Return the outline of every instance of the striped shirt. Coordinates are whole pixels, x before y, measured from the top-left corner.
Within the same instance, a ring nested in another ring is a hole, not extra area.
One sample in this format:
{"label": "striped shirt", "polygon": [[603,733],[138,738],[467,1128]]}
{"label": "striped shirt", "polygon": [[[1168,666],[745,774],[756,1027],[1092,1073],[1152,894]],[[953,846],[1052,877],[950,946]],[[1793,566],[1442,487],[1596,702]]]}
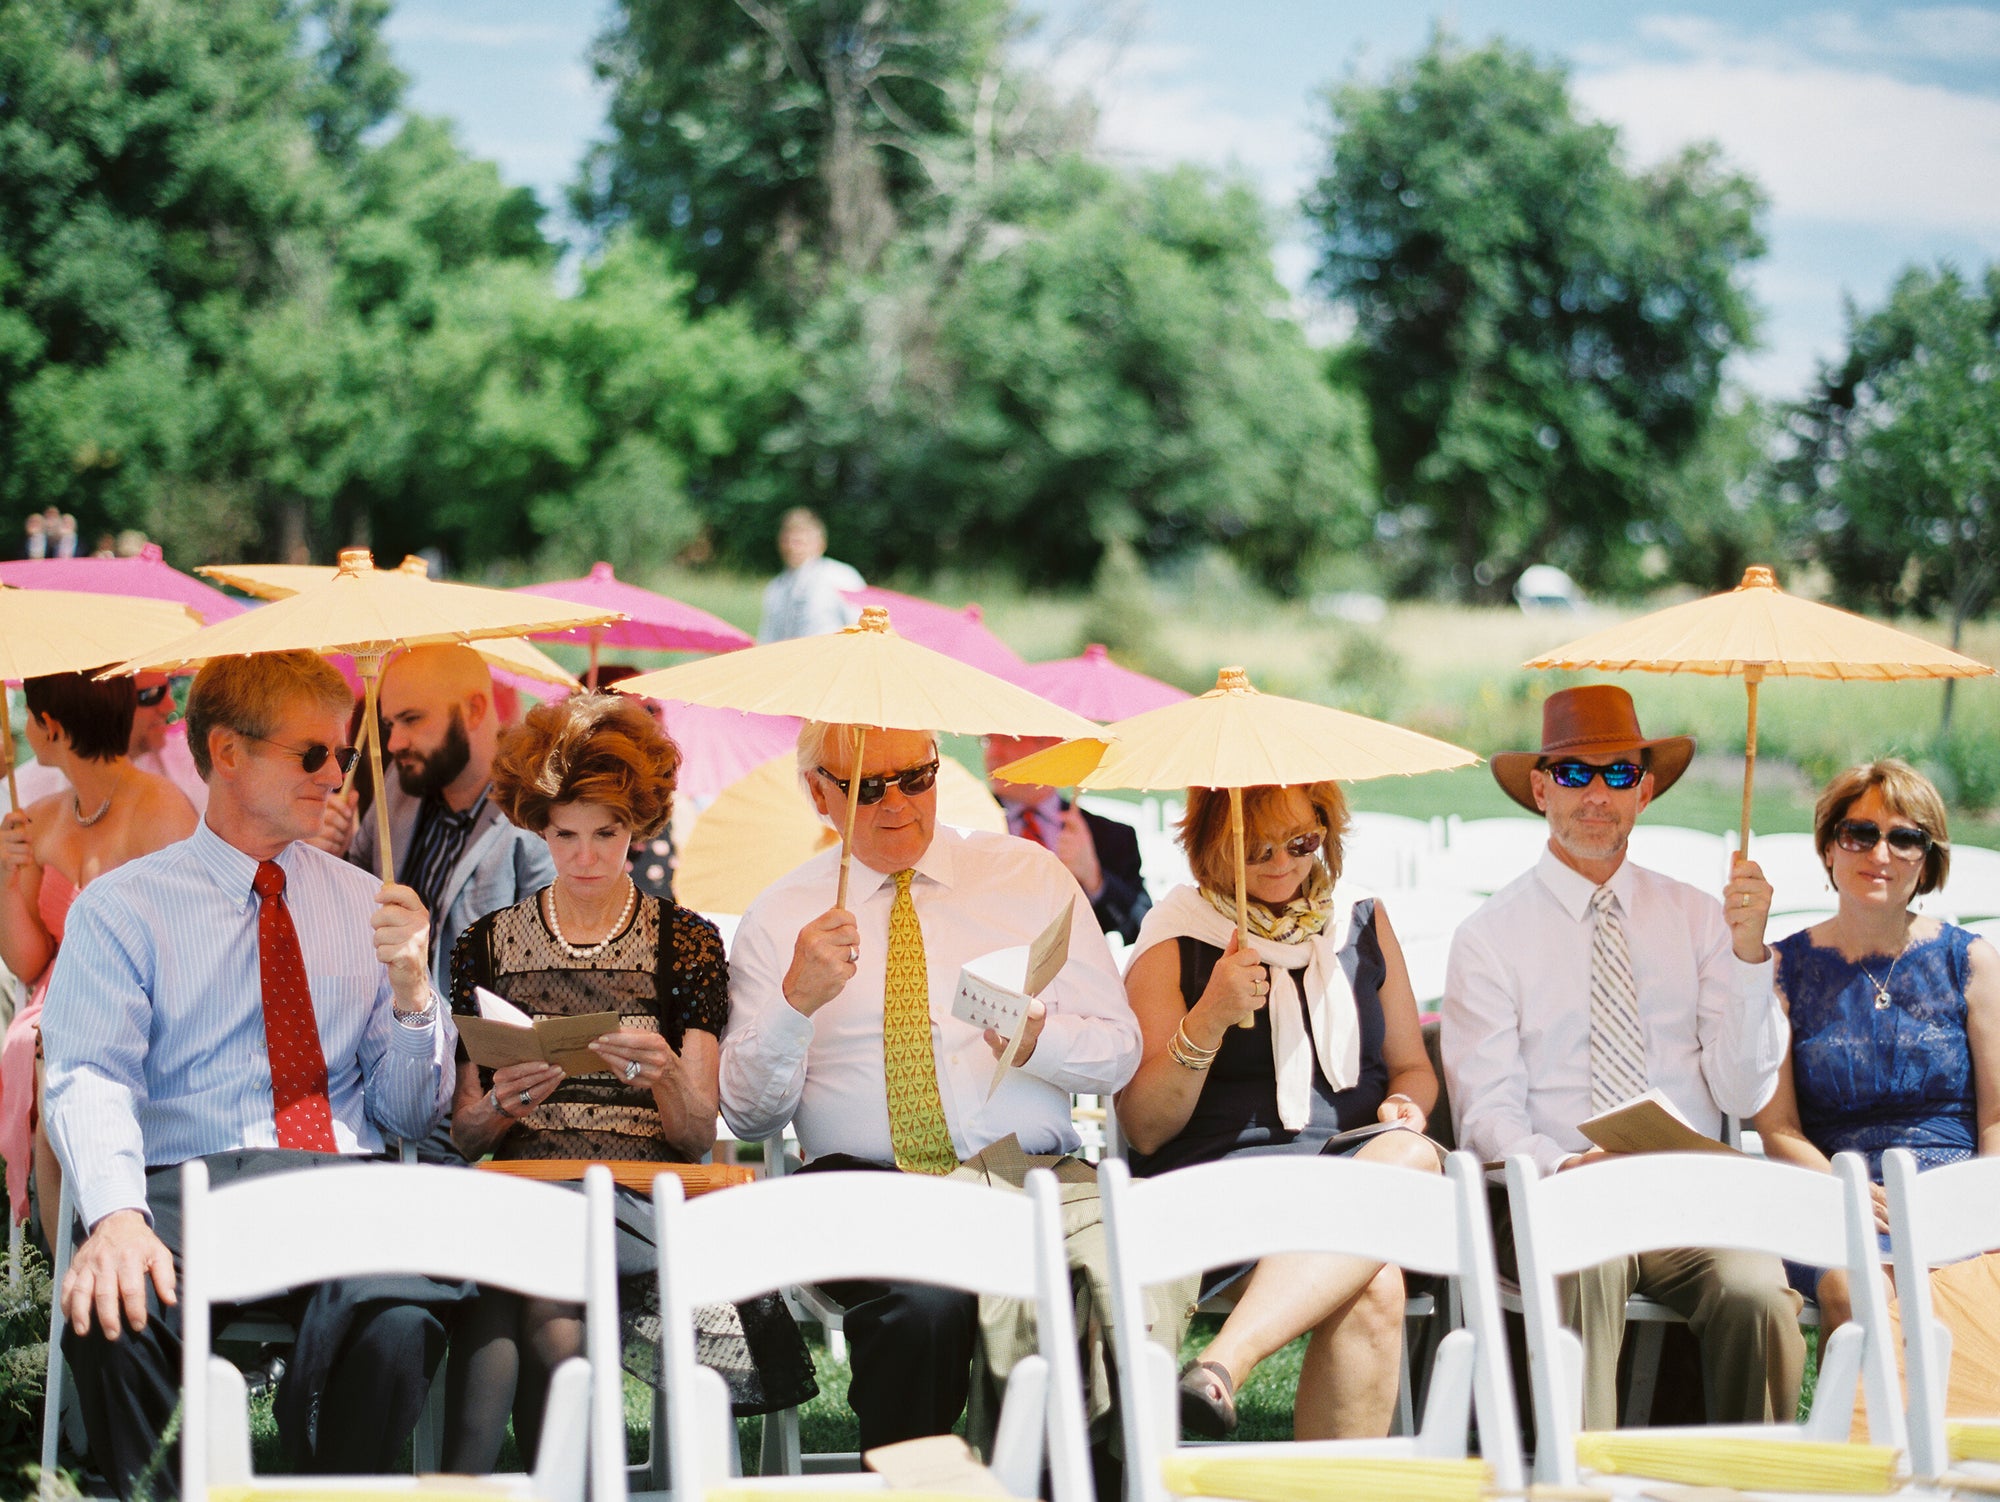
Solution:
{"label": "striped shirt", "polygon": [[[46,1059],[44,1118],[87,1228],[118,1209],[145,1208],[145,1170],[219,1152],[277,1146],[262,1000],[253,858],[228,844],[203,822],[189,838],[92,880],[70,911],[41,1022]],[[396,1022],[389,975],[375,953],[371,923],[378,883],[343,861],[296,841],[277,856],[304,959],[325,1058],[336,1146],[347,1154],[381,1151],[385,1135],[420,1139],[443,1117],[449,1105],[456,1034],[441,1009],[420,1025]]]}
{"label": "striped shirt", "polygon": [[[411,843],[402,865],[402,882],[416,891],[428,914],[439,915],[443,895],[466,844],[467,838],[485,803],[491,783],[464,812],[454,812],[440,795],[430,794],[421,802]],[[438,941],[439,924],[432,924],[433,954]]]}

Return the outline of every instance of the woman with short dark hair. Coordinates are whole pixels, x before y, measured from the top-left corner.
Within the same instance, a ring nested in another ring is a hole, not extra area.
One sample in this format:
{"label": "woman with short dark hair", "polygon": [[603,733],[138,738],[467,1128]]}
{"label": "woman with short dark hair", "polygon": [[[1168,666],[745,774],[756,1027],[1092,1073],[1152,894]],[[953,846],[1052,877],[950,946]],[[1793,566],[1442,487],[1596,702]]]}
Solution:
{"label": "woman with short dark hair", "polygon": [[[1839,904],[1833,917],[1774,943],[1777,993],[1788,1014],[1793,1044],[1772,1099],[1754,1119],[1767,1156],[1825,1172],[1838,1151],[1859,1151],[1868,1160],[1886,1258],[1886,1203],[1880,1183],[1882,1154],[1892,1147],[1908,1148],[1923,1169],[2000,1150],[2000,952],[1970,931],[1911,911],[1913,899],[1943,887],[1950,868],[1944,803],[1929,780],[1901,760],[1886,759],[1843,771],[1822,793],[1815,808],[1814,839]],[[1821,1303],[1822,1339],[1849,1316],[1851,1295],[1845,1270],[1791,1268],[1795,1288]]]}
{"label": "woman with short dark hair", "polygon": [[[1337,783],[1254,788],[1242,792],[1249,935],[1236,929],[1234,849],[1226,791],[1191,788],[1179,835],[1197,885],[1176,888],[1145,918],[1125,979],[1145,1039],[1141,1066],[1116,1102],[1136,1175],[1251,1154],[1339,1152],[1434,1173],[1440,1153],[1423,1131],[1438,1088],[1422,1040],[1407,970],[1386,915],[1373,897],[1339,885],[1347,810]],[[1386,1435],[1396,1399],[1404,1292],[1400,1269],[1345,1256],[1288,1255],[1263,1258],[1250,1272],[1236,1305],[1201,1360],[1187,1364],[1179,1387],[1182,1423],[1197,1434],[1218,1438],[1235,1428],[1234,1393],[1260,1362],[1300,1334],[1310,1334],[1293,1415],[1297,1438]],[[1353,1129],[1377,1125],[1406,1128],[1343,1144],[1331,1140]]]}
{"label": "woman with short dark hair", "polygon": [[[603,1069],[569,1077],[560,1066],[536,1063],[482,1069],[460,1051],[451,1134],[466,1158],[696,1162],[713,1147],[719,1102],[719,1038],[728,1016],[726,959],[717,928],[674,902],[639,893],[626,871],[629,845],[662,827],[670,813],[680,753],[639,700],[616,694],[587,693],[537,707],[502,741],[493,767],[493,796],[511,820],[546,839],[557,874],[550,887],[472,923],[451,956],[451,1003],[455,1015],[479,1015],[478,989],[499,995],[532,1018],[616,1012],[620,1025],[592,1045]],[[581,1309],[484,1289],[455,1332],[447,1382],[446,1471],[479,1473],[494,1468],[511,1408],[521,1460],[532,1466],[550,1374],[583,1347]],[[739,1413],[789,1406],[812,1392],[810,1361],[781,1303],[772,1297],[741,1307],[733,1376]],[[621,1188],[619,1266],[625,1318],[643,1331],[656,1308],[650,1202]]]}
{"label": "woman with short dark hair", "polygon": [[63,773],[68,786],[0,819],[0,962],[30,987],[29,998],[9,1024],[0,1051],[0,1156],[5,1159],[10,1224],[27,1218],[31,1162],[45,1235],[53,1246],[61,1173],[38,1128],[36,1066],[42,1003],[70,904],[83,886],[105,871],[187,837],[197,820],[187,797],[168,780],[133,766],[127,755],[136,703],[134,680],[127,676],[99,682],[86,672],[25,679],[26,737],[38,763]]}

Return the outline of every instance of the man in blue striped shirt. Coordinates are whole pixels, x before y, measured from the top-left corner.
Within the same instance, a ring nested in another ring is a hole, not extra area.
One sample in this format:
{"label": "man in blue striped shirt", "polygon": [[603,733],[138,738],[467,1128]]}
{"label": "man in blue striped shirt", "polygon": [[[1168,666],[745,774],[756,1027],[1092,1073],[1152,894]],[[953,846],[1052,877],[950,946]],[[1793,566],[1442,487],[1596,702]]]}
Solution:
{"label": "man in blue striped shirt", "polygon": [[[351,699],[337,672],[314,654],[292,653],[213,661],[196,679],[187,705],[191,752],[210,789],[209,810],[192,837],[93,880],[72,907],[44,1013],[45,1116],[86,1236],[73,1257],[60,1295],[70,1328],[66,1338],[95,1458],[124,1496],[142,1471],[177,1402],[180,1355],[173,1311],[179,1163],[209,1157],[218,1176],[382,1151],[386,1137],[421,1138],[442,1118],[449,1103],[455,1035],[430,985],[427,914],[413,891],[374,879],[307,844],[352,752],[344,746]],[[443,1341],[437,1317],[416,1305],[365,1306],[318,1390],[317,1439],[303,1453],[317,1470],[388,1469],[420,1411]],[[317,1031],[305,1102],[319,1154],[296,1151],[297,1055]],[[307,996],[269,999],[265,983],[302,965]],[[272,940],[266,905],[282,903],[296,948]],[[267,1017],[287,1017],[288,1036],[267,1038]],[[171,1464],[154,1478],[155,1493],[172,1486]]]}

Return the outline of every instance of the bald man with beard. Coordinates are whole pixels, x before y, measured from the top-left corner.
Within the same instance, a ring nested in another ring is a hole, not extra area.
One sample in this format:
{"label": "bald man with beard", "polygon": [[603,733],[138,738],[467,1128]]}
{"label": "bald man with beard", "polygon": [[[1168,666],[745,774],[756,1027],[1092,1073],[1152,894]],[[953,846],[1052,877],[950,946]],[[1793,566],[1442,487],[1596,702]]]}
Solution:
{"label": "bald man with beard", "polygon": [[[431,917],[431,969],[439,994],[447,994],[449,957],[460,933],[478,918],[519,901],[553,882],[554,872],[545,841],[507,821],[488,795],[501,727],[489,668],[473,649],[455,644],[415,647],[391,659],[383,674],[379,703],[384,726],[384,747],[393,769],[385,794],[398,881],[417,891]],[[330,797],[318,844],[373,872],[377,867],[376,821],[356,819],[356,795]]]}

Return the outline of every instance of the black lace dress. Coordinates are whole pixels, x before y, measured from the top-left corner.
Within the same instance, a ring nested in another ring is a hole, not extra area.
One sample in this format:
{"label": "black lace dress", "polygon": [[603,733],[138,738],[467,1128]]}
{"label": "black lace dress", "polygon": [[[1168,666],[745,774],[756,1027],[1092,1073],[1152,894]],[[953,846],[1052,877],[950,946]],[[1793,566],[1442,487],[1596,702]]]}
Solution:
{"label": "black lace dress", "polygon": [[[727,960],[715,925],[675,903],[641,894],[624,929],[587,959],[571,955],[549,930],[538,894],[475,921],[460,937],[452,955],[450,1004],[455,1015],[477,1015],[476,986],[501,995],[532,1018],[616,1011],[622,1027],[660,1033],[678,1053],[690,1028],[720,1037],[728,1019]],[[609,1072],[568,1078],[495,1145],[496,1159],[580,1159],[673,1162],[687,1157],[664,1138],[650,1089],[630,1085]],[[738,1416],[793,1406],[816,1393],[809,1354],[782,1299],[774,1295],[704,1312],[698,1335],[699,1356],[728,1380]],[[644,1379],[657,1381],[658,1309],[650,1200],[619,1189],[619,1267],[628,1367]],[[493,1071],[480,1068],[480,1084],[490,1090]]]}

